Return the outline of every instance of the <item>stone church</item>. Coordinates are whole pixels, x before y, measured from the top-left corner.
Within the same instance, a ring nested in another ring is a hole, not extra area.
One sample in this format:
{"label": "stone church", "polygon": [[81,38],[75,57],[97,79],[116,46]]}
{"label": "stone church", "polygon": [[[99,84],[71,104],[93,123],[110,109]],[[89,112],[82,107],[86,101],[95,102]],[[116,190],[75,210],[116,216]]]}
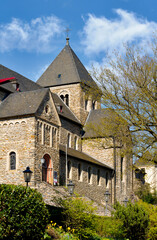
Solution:
{"label": "stone church", "polygon": [[[103,204],[105,200],[104,194],[107,189],[110,194],[110,204],[113,204],[116,200],[123,201],[127,195],[128,199],[133,191],[132,168],[132,155],[123,152],[121,146],[116,143],[117,141],[113,133],[109,131],[108,135],[96,131],[89,128],[90,123],[100,126],[102,121],[105,123],[112,119],[114,123],[115,114],[110,109],[101,109],[100,94],[96,94],[98,87],[70,46],[68,37],[66,45],[38,80],[36,83],[0,64],[0,183],[11,184],[21,184],[25,185],[23,172],[28,165],[33,172],[29,186],[37,189],[42,192],[43,196],[46,191],[51,197],[51,190],[66,186],[70,179],[75,185],[75,192],[91,199],[98,203]],[[98,142],[101,142],[107,139],[111,147],[98,146]],[[90,95],[90,89],[95,89]],[[40,161],[44,158],[44,164]]]}

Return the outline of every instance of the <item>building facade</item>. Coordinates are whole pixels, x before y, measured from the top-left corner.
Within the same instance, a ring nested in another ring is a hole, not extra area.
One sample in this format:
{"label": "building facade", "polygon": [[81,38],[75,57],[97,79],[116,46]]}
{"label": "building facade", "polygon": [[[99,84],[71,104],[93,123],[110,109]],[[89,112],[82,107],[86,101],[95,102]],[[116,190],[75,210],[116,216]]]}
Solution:
{"label": "building facade", "polygon": [[[108,115],[108,110],[101,110],[100,93],[96,84],[74,52],[69,45],[69,39],[67,39],[67,43],[61,52],[42,75],[36,83],[5,67],[0,65],[0,163],[0,183],[13,184],[24,184],[23,172],[28,165],[33,172],[30,186],[41,190],[41,185],[43,197],[45,192],[49,192],[51,198],[51,190],[60,186],[66,186],[70,179],[74,182],[76,192],[89,198],[100,204],[104,204],[104,194],[107,189],[111,193],[110,204],[114,204],[116,200],[123,201],[127,195],[128,199],[132,192],[132,156],[129,154],[125,154],[114,134],[97,134],[86,127],[91,122],[96,126],[95,122],[104,121],[108,121],[108,117],[114,118],[114,114]],[[106,147],[100,147],[99,143],[106,140]],[[41,163],[41,159],[44,159],[44,163]]]}

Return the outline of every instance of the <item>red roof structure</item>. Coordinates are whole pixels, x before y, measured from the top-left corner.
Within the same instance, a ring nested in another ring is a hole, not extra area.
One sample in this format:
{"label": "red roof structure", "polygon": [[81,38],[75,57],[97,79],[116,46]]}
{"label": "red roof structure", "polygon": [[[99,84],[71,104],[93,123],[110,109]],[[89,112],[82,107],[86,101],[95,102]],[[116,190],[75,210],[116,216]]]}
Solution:
{"label": "red roof structure", "polygon": [[3,83],[7,82],[8,81],[15,80],[17,78],[14,77],[10,77],[12,78],[8,78],[0,79],[0,84]]}

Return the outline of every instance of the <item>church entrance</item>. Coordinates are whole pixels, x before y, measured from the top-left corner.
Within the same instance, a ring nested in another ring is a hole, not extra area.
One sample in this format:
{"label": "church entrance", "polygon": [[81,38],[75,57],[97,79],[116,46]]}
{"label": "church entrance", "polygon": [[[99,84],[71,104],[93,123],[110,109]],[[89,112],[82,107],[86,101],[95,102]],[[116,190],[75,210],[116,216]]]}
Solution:
{"label": "church entrance", "polygon": [[45,161],[42,165],[42,181],[44,181],[48,183],[53,184],[53,176],[52,172],[53,173],[51,157],[47,154],[45,154],[43,158],[45,159]]}

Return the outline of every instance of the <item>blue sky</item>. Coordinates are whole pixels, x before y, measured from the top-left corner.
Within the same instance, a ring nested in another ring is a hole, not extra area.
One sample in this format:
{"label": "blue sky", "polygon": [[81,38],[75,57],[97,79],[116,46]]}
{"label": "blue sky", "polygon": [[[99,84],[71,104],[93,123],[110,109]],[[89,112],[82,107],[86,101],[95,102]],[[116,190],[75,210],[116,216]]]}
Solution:
{"label": "blue sky", "polygon": [[7,0],[1,1],[0,12],[0,64],[1,64],[35,81],[58,54],[64,46],[66,42],[66,35],[65,30],[68,26],[71,30],[69,34],[70,40],[70,44],[73,49],[85,66],[89,67],[93,64],[99,66],[105,63],[105,59],[106,53],[110,53],[115,49],[122,51],[122,45],[126,42],[135,42],[140,45],[151,39],[153,34],[157,28],[157,0]]}

